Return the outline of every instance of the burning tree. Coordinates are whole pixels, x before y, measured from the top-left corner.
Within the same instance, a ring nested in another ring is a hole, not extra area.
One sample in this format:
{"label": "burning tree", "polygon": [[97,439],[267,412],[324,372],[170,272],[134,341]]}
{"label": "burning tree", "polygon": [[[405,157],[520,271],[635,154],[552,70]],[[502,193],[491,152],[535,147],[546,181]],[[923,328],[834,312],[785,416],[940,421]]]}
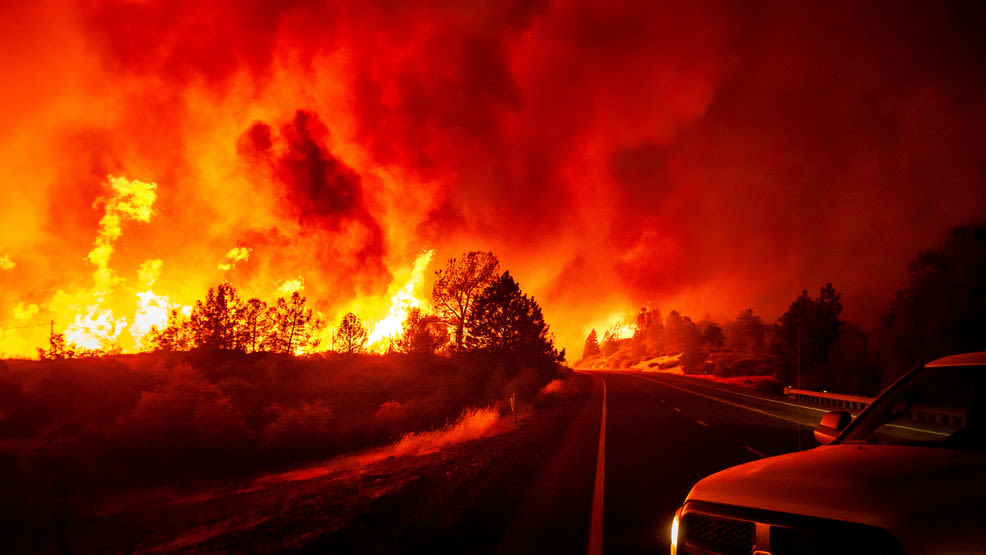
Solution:
{"label": "burning tree", "polygon": [[58,360],[70,358],[74,358],[76,354],[74,349],[70,346],[66,344],[64,334],[56,334],[52,333],[49,338],[49,348],[46,350],[38,347],[39,360]]}
{"label": "burning tree", "polygon": [[616,353],[619,348],[619,342],[620,340],[617,334],[612,330],[607,330],[604,334],[600,349],[602,354],[608,357]]}
{"label": "burning tree", "polygon": [[600,346],[596,330],[593,328],[587,337],[584,345],[583,356],[583,360],[600,354]]}
{"label": "burning tree", "polygon": [[641,344],[644,352],[652,356],[664,354],[667,347],[666,342],[665,330],[663,322],[664,320],[658,308],[652,308],[642,307],[640,312],[637,317],[637,325],[632,340]]}
{"label": "burning tree", "polygon": [[350,354],[358,353],[362,351],[367,342],[368,334],[365,324],[354,314],[350,312],[345,315],[342,319],[336,334],[336,343],[341,347],[341,351]]}
{"label": "burning tree", "polygon": [[433,299],[438,316],[450,326],[454,328],[454,345],[457,352],[462,350],[465,332],[469,329],[473,305],[486,288],[498,278],[499,262],[491,252],[470,251],[460,259],[450,258],[445,269],[436,271],[436,281],[433,288]]}
{"label": "burning tree", "polygon": [[190,322],[184,319],[182,314],[178,309],[174,309],[169,312],[167,324],[162,330],[153,325],[150,332],[151,338],[150,344],[157,350],[170,351],[186,351],[191,349],[194,345],[194,338]]}
{"label": "burning tree", "polygon": [[410,311],[402,327],[402,333],[395,341],[394,346],[399,352],[408,353],[433,353],[441,346],[448,342],[448,333],[447,328],[443,322],[435,316],[423,314],[420,309],[415,308]]}
{"label": "burning tree", "polygon": [[271,332],[268,341],[271,351],[289,354],[293,354],[300,348],[307,347],[311,342],[314,330],[313,321],[313,310],[305,308],[306,298],[296,291],[287,299],[282,297],[278,299],[276,305],[270,308]]}
{"label": "burning tree", "polygon": [[240,344],[246,352],[251,353],[263,350],[268,343],[274,328],[274,320],[266,303],[258,298],[251,298],[244,304],[242,312],[242,337]]}
{"label": "burning tree", "polygon": [[234,287],[230,283],[226,282],[217,287],[209,289],[205,301],[197,301],[191,315],[191,325],[197,347],[213,350],[234,350],[238,348],[239,330],[238,331],[239,318],[242,304]]}

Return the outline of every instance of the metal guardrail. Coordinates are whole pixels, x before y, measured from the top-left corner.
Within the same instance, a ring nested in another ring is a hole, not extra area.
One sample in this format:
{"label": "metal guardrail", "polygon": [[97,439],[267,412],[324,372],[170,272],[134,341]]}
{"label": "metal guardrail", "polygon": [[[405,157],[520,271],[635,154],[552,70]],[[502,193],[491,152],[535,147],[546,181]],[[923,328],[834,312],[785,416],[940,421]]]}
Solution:
{"label": "metal guardrail", "polygon": [[873,398],[869,397],[830,393],[791,388],[784,388],[785,395],[799,401],[828,407],[849,409],[851,411],[858,412],[862,410],[872,402]]}
{"label": "metal guardrail", "polygon": [[[845,409],[855,415],[862,411],[875,399],[871,397],[858,396],[789,388],[784,388],[785,395],[795,400],[834,409]],[[964,411],[945,408],[924,407],[916,406],[910,412],[911,421],[955,427],[963,427],[965,418]]]}

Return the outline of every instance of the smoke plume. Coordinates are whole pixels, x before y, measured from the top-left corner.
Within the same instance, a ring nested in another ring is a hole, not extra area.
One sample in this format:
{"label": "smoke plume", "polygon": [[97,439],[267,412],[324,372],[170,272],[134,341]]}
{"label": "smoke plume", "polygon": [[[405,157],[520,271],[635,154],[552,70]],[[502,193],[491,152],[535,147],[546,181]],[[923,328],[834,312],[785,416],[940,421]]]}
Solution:
{"label": "smoke plume", "polygon": [[[940,242],[948,228],[986,217],[986,82],[983,8],[975,3],[662,1],[601,3],[587,0],[373,2],[238,2],[148,1],[60,2],[51,0],[0,6],[0,65],[7,85],[0,90],[0,164],[6,184],[1,189],[0,337],[19,354],[44,342],[48,329],[20,328],[56,318],[49,303],[57,291],[85,290],[92,275],[85,258],[98,232],[100,214],[94,206],[108,174],[158,184],[155,216],[115,240],[115,273],[137,286],[137,269],[149,258],[164,261],[154,290],[188,304],[221,279],[231,279],[248,294],[270,295],[278,282],[302,277],[307,296],[330,316],[385,293],[395,274],[425,248],[442,261],[468,250],[491,250],[543,307],[547,321],[575,359],[587,332],[645,304],[727,319],[749,306],[770,322],[801,292],[831,281],[842,294],[846,318],[872,326],[905,279],[906,263],[917,251]],[[232,248],[249,249],[250,257],[225,272],[218,268]]]}

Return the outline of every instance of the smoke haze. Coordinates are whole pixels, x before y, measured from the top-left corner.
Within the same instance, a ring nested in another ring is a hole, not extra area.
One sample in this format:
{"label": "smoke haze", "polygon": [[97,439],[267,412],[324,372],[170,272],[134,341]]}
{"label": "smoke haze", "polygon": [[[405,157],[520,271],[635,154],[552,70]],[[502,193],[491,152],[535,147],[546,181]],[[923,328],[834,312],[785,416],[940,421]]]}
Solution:
{"label": "smoke haze", "polygon": [[[575,361],[586,333],[646,304],[691,315],[731,318],[748,306],[771,322],[801,292],[832,282],[842,294],[846,318],[871,327],[906,280],[906,264],[919,250],[938,244],[951,227],[986,217],[986,10],[974,2],[610,2],[572,1],[280,2],[64,2],[51,0],[0,6],[0,65],[6,85],[0,89],[0,166],[4,182],[0,192],[0,339],[44,345],[48,329],[9,330],[54,317],[54,295],[91,288],[93,267],[86,259],[98,231],[107,175],[157,183],[155,214],[148,223],[127,223],[114,249],[113,268],[131,283],[147,258],[164,261],[153,289],[187,305],[223,278],[250,294],[268,295],[285,279],[303,278],[306,295],[330,316],[386,293],[389,283],[425,249],[435,249],[438,262],[471,250],[493,251],[525,291],[537,298],[552,329]],[[216,267],[233,247],[250,249],[249,259],[224,272]]]}

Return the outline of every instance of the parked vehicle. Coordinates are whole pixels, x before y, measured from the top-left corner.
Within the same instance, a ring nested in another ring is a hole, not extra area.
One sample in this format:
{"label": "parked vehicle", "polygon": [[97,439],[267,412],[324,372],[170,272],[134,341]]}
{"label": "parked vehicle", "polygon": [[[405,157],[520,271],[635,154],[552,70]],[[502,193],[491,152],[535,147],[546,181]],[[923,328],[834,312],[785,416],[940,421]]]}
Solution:
{"label": "parked vehicle", "polygon": [[893,384],[855,419],[847,412],[830,412],[823,417],[814,435],[822,445],[810,450],[761,459],[714,473],[695,484],[672,522],[672,555],[738,554],[845,553],[889,554],[894,553],[986,553],[986,352],[948,356],[918,367]]}

